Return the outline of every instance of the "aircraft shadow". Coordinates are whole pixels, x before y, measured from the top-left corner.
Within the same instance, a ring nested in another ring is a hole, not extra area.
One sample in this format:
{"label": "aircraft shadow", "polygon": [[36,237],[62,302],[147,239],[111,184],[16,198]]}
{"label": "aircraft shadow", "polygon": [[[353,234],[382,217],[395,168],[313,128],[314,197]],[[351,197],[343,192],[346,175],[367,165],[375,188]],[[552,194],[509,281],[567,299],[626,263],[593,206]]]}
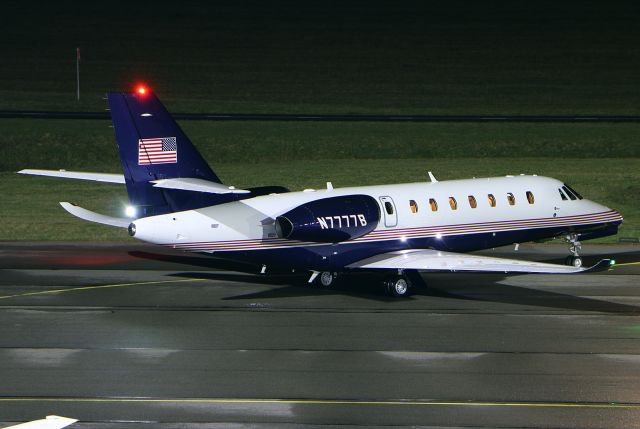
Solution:
{"label": "aircraft shadow", "polygon": [[[210,279],[214,280],[280,286],[261,291],[227,297],[222,300],[244,300],[290,298],[310,296],[344,295],[381,302],[392,302],[398,299],[386,295],[380,283],[381,275],[367,272],[342,275],[338,282],[330,288],[307,285],[308,275],[295,273],[268,275],[251,274],[257,271],[256,266],[205,256],[177,255],[135,251],[131,251],[131,256],[150,260],[202,267],[212,269],[234,271],[234,273],[213,272],[183,272],[172,274],[177,277]],[[424,297],[442,298],[466,301],[489,302],[592,312],[599,312],[632,315],[640,315],[640,307],[561,293],[519,286],[499,284],[501,281],[521,274],[469,273],[423,273],[411,278],[414,284],[413,295],[409,300]],[[638,251],[614,254],[590,255],[584,258],[590,263],[594,263],[603,258],[614,257],[618,262],[638,260]],[[549,262],[561,262],[556,258],[547,260]]]}
{"label": "aircraft shadow", "polygon": [[[405,299],[414,300],[423,297],[441,298],[466,301],[487,302],[561,309],[586,312],[600,312],[636,316],[640,314],[640,307],[561,293],[510,285],[502,285],[498,283],[508,277],[503,275],[485,274],[438,273],[425,275],[429,286],[416,286],[411,297]],[[398,299],[387,296],[380,285],[380,276],[357,274],[345,275],[335,286],[328,288],[317,286],[309,286],[306,282],[307,277],[299,275],[264,276],[260,275],[192,272],[183,272],[172,275],[178,277],[208,279],[212,280],[283,286],[221,298],[230,301],[241,300],[274,299],[335,295],[348,296],[380,302],[394,302]]]}
{"label": "aircraft shadow", "polygon": [[201,267],[210,269],[246,272],[257,272],[259,268],[254,265],[223,259],[216,258],[208,255],[198,255],[192,254],[178,255],[167,253],[158,253],[142,251],[131,251],[127,253],[133,257],[152,261],[185,265]]}
{"label": "aircraft shadow", "polygon": [[302,297],[309,296],[322,296],[335,295],[350,296],[384,302],[389,301],[394,301],[395,299],[384,294],[381,287],[370,282],[352,281],[354,276],[346,275],[332,287],[324,287],[316,285],[309,285],[307,281],[310,276],[306,274],[261,275],[206,272],[183,272],[172,275],[177,277],[196,278],[215,280],[279,286],[281,287],[222,298],[224,300],[247,300]]}
{"label": "aircraft shadow", "polygon": [[[506,279],[527,274],[509,274],[511,275],[488,273],[439,273],[434,275],[425,274],[428,284],[428,288],[414,288],[414,295],[434,296],[431,292],[425,294],[426,290],[438,290],[445,291],[448,296],[452,298],[540,307],[554,308],[578,311],[613,313],[624,315],[636,316],[640,314],[640,306],[624,304],[573,295],[528,287],[499,284]],[[544,273],[538,276],[546,276]],[[582,276],[580,273],[575,276]]]}

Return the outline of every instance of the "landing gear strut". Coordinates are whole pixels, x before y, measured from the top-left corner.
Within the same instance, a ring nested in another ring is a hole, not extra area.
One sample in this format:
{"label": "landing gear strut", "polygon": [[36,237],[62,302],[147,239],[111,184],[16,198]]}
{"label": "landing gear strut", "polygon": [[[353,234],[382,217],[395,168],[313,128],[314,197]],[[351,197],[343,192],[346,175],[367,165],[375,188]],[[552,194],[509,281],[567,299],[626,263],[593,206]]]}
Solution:
{"label": "landing gear strut", "polygon": [[401,271],[399,271],[398,275],[391,277],[384,281],[384,285],[385,291],[388,295],[395,297],[405,297],[409,295],[410,291],[411,283],[408,277]]}
{"label": "landing gear strut", "polygon": [[565,237],[566,241],[570,243],[569,249],[572,255],[567,257],[564,264],[572,266],[579,269],[582,265],[582,260],[578,253],[581,249],[581,244],[578,240],[578,236],[575,234],[570,234]]}

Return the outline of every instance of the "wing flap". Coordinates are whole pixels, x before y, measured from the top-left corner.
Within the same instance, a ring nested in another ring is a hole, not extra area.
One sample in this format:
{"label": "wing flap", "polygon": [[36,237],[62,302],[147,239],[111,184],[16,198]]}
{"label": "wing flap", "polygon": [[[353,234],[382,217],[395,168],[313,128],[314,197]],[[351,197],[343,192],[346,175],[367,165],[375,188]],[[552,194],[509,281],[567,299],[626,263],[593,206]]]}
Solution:
{"label": "wing flap", "polygon": [[28,169],[24,169],[17,172],[20,174],[25,174],[43,176],[64,178],[86,180],[110,183],[125,184],[125,180],[124,175],[120,174],[101,173],[83,172],[60,170],[50,170]]}
{"label": "wing flap", "polygon": [[207,180],[195,178],[171,178],[169,179],[156,180],[152,181],[154,187],[190,191],[202,192],[216,194],[229,194],[227,193],[243,194],[250,193],[250,190],[237,189],[232,186],[227,186],[220,183],[212,182]]}
{"label": "wing flap", "polygon": [[610,260],[603,260],[591,268],[578,268],[570,266],[519,260],[438,251],[429,249],[412,249],[381,254],[349,265],[348,268],[374,269],[410,269],[444,271],[495,272],[545,273],[550,274],[565,274],[607,269],[610,265]]}
{"label": "wing flap", "polygon": [[104,215],[96,213],[80,207],[68,202],[60,202],[60,205],[71,214],[81,219],[88,221],[121,228],[128,228],[132,221],[131,219],[114,217]]}

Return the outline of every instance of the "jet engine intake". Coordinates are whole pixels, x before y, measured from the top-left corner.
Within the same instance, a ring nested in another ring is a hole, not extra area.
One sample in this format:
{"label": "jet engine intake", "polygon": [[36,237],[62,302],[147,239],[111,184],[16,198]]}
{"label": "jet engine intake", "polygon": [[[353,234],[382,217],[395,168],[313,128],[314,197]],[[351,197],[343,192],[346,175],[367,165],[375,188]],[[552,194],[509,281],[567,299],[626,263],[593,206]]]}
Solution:
{"label": "jet engine intake", "polygon": [[373,197],[366,195],[348,195],[326,198],[309,202],[299,206],[276,218],[275,226],[278,237],[294,240],[313,242],[333,243],[345,241],[361,237],[375,229],[380,219],[380,209],[378,203]]}

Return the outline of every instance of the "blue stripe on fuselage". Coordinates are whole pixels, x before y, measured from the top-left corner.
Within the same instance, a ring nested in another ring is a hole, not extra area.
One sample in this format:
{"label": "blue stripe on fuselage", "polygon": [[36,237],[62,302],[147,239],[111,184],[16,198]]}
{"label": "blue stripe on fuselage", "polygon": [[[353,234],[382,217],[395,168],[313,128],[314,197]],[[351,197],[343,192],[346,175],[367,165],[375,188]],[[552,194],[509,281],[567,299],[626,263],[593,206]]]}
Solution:
{"label": "blue stripe on fuselage", "polygon": [[574,226],[563,226],[544,228],[488,232],[459,235],[447,235],[440,238],[430,237],[386,240],[371,242],[332,244],[266,249],[227,251],[215,251],[214,255],[220,258],[276,267],[283,269],[319,270],[340,271],[346,266],[356,262],[379,254],[408,249],[432,249],[460,253],[497,247],[515,243],[522,243],[556,237],[571,233],[581,233],[583,240],[607,236],[616,234],[621,221],[615,221]]}

